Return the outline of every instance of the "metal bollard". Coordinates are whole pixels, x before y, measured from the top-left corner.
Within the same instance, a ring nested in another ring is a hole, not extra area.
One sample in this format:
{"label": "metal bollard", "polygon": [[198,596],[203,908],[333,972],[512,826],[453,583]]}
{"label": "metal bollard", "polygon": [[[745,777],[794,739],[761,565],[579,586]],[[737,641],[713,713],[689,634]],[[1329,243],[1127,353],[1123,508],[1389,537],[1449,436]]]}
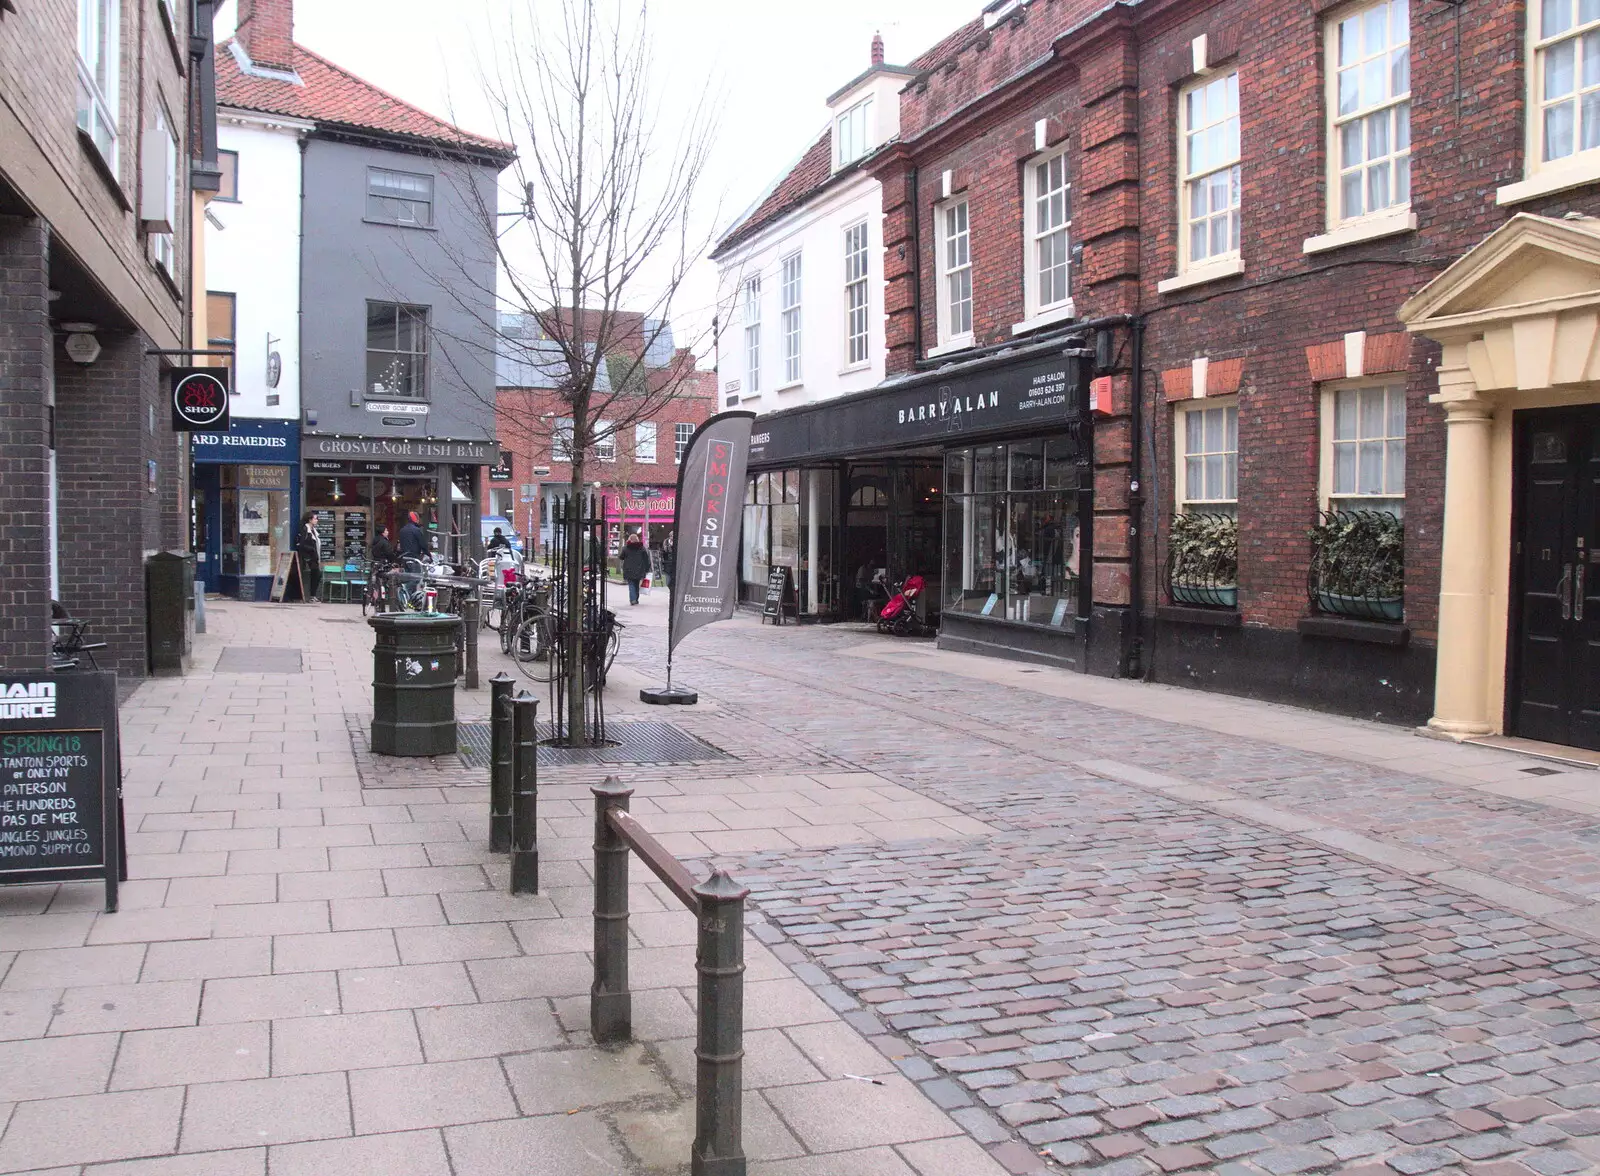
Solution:
{"label": "metal bollard", "polygon": [[537,700],[524,690],[512,700],[514,749],[513,762],[513,794],[511,800],[511,851],[510,894],[536,894],[538,889],[537,792]]}
{"label": "metal bollard", "polygon": [[477,591],[473,590],[462,604],[463,633],[464,637],[464,689],[475,690],[479,688],[479,670],[478,639],[480,623],[480,606]]}
{"label": "metal bollard", "polygon": [[614,776],[591,788],[595,802],[594,849],[594,978],[591,990],[591,1034],[597,1044],[631,1040],[631,997],[628,972],[628,899],[629,848],[607,821],[608,810],[615,808],[627,811],[633,790]]}
{"label": "metal bollard", "polygon": [[491,750],[489,839],[492,853],[507,853],[510,849],[514,746],[512,700],[514,679],[502,671],[490,679]]}
{"label": "metal bollard", "polygon": [[691,1176],[746,1176],[746,1159],[742,1146],[742,1102],[744,930],[743,909],[749,890],[718,869],[693,890],[699,901],[696,969],[698,974],[696,1136],[691,1153]]}

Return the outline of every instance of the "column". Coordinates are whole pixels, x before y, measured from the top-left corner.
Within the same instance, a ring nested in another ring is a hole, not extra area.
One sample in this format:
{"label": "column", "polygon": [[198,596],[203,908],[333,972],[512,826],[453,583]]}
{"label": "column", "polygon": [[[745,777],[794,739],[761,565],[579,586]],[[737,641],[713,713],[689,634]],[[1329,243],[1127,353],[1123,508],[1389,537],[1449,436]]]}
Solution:
{"label": "column", "polygon": [[[1445,401],[1447,453],[1435,705],[1435,713],[1428,726],[1439,733],[1459,739],[1488,734],[1497,728],[1487,711],[1487,677],[1489,661],[1490,555],[1491,406],[1479,399]],[[1446,373],[1440,369],[1441,386],[1446,383]]]}
{"label": "column", "polygon": [[808,470],[803,472],[806,489],[807,526],[806,531],[807,613],[813,615],[819,612],[820,567],[819,550],[820,528],[818,519],[819,501],[817,481],[821,471]]}

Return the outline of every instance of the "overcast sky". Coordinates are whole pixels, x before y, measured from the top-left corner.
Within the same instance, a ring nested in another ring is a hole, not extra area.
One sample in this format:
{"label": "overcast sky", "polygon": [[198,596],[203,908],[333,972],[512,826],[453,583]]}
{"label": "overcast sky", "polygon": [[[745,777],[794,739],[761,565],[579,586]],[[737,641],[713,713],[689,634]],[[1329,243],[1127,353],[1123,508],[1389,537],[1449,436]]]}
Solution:
{"label": "overcast sky", "polygon": [[[981,11],[983,0],[812,0],[799,4],[760,0],[655,0],[650,11],[654,49],[661,66],[661,106],[665,122],[691,108],[707,86],[726,96],[719,112],[720,126],[703,195],[707,217],[720,208],[723,226],[762,194],[826,125],[825,97],[868,67],[873,32],[883,33],[889,63],[905,63]],[[295,38],[300,43],[403,99],[479,132],[494,133],[494,121],[483,97],[476,62],[494,57],[486,43],[508,0],[297,0]],[[673,312],[681,334],[704,334],[716,296],[714,267],[707,261],[698,267]],[[231,32],[235,5],[226,4],[219,18],[219,37]]]}

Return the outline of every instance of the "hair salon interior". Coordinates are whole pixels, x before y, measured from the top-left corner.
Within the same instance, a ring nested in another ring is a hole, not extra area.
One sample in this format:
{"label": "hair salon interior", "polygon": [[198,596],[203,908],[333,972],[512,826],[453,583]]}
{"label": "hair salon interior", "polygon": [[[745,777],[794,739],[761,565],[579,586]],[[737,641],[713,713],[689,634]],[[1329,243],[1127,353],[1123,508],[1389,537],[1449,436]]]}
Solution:
{"label": "hair salon interior", "polygon": [[723,238],[714,253],[731,316],[722,337],[721,405],[756,410],[741,548],[745,602],[761,603],[779,566],[788,610],[801,620],[861,621],[906,576],[925,578],[920,605],[941,646],[1268,699],[1413,725],[1453,739],[1506,735],[1600,750],[1600,478],[1600,109],[1600,10],[1585,0],[1359,0],[1285,7],[1276,0],[996,0],[908,66],[892,66],[876,39],[862,73],[826,99],[828,127]]}

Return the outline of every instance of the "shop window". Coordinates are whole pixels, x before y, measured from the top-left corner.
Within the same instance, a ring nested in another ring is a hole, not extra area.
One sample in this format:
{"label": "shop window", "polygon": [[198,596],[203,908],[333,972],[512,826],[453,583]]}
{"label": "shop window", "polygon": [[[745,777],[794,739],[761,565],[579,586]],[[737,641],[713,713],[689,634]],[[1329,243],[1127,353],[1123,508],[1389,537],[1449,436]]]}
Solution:
{"label": "shop window", "polygon": [[391,225],[430,227],[433,222],[434,181],[432,176],[370,167],[367,176],[367,219]]}
{"label": "shop window", "polygon": [[799,383],[802,377],[801,342],[801,255],[797,252],[782,261],[780,330],[783,352],[785,386]]}
{"label": "shop window", "polygon": [[1239,253],[1241,229],[1241,196],[1239,76],[1236,72],[1200,82],[1182,94],[1180,136],[1182,168],[1181,216],[1184,269],[1227,259]]}
{"label": "shop window", "polygon": [[221,179],[218,194],[212,199],[225,202],[239,202],[238,176],[239,152],[230,150],[219,150],[217,154]]}
{"label": "shop window", "polygon": [[869,283],[868,227],[866,221],[845,229],[846,366],[851,367],[867,363],[869,356],[870,334],[869,319],[870,290]]}
{"label": "shop window", "polygon": [[120,98],[119,73],[121,50],[120,0],[78,0],[77,83],[77,127],[98,152],[113,175],[118,171],[118,106]]}
{"label": "shop window", "polygon": [[1066,309],[1070,314],[1069,281],[1069,237],[1071,221],[1071,185],[1068,181],[1065,149],[1029,164],[1026,170],[1026,310],[1028,318]]}
{"label": "shop window", "polygon": [[290,550],[295,523],[290,514],[290,469],[286,466],[225,466],[220,469],[221,551],[221,573],[232,576],[273,576],[277,556]]}
{"label": "shop window", "polygon": [[1015,444],[977,447],[947,453],[945,468],[944,607],[951,611],[1061,629],[1071,629],[1077,611],[1080,559],[1077,511],[1078,447],[1069,437]]}
{"label": "shop window", "polygon": [[940,348],[953,350],[971,344],[973,337],[973,295],[969,214],[969,203],[964,199],[943,206],[935,213],[939,232],[938,331]]}
{"label": "shop window", "polygon": [[369,301],[367,305],[367,380],[369,394],[382,398],[426,399],[427,394],[428,324],[428,307]]}
{"label": "shop window", "polygon": [[1333,92],[1330,107],[1330,157],[1335,172],[1329,189],[1333,224],[1394,211],[1403,212],[1410,202],[1410,113],[1409,0],[1382,0],[1337,17],[1327,36]]}

